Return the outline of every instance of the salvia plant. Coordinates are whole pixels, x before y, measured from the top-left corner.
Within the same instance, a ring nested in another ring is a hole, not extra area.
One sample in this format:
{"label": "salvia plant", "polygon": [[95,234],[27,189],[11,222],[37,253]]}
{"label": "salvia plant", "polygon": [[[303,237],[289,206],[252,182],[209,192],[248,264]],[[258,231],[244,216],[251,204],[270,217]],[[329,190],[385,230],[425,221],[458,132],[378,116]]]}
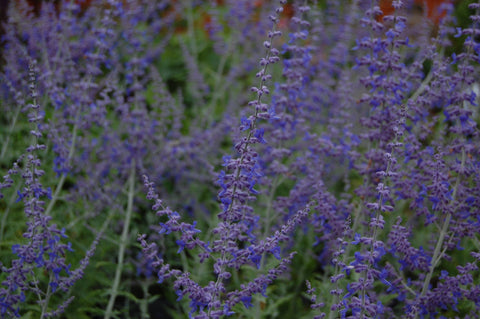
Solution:
{"label": "salvia plant", "polygon": [[269,1],[160,0],[42,1],[11,0],[2,11],[0,62],[0,318],[480,318],[480,97],[480,1],[273,0]]}

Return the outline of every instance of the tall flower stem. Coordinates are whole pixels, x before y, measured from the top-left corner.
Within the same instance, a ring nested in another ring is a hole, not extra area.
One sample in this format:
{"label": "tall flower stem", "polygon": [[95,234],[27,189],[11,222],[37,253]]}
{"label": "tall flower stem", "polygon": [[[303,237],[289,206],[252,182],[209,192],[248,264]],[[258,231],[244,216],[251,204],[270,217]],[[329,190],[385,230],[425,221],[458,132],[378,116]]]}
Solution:
{"label": "tall flower stem", "polygon": [[[15,113],[13,117],[5,139],[3,142],[2,148],[0,154],[0,160],[2,160],[7,152],[9,143],[15,127],[17,120],[22,108],[17,106]],[[16,199],[17,193],[21,187],[20,184],[17,184],[15,189],[10,198],[9,203],[4,212],[0,224],[0,242],[3,240],[4,232],[10,210],[10,208]],[[0,108],[2,108],[1,104]]]}
{"label": "tall flower stem", "polygon": [[114,280],[111,288],[109,301],[105,312],[104,319],[108,319],[111,318],[116,297],[118,295],[121,277],[124,266],[124,257],[126,248],[128,244],[129,229],[131,220],[132,219],[133,205],[135,190],[136,169],[135,160],[132,160],[128,182],[128,200],[126,213],[121,237],[119,245],[117,265]]}
{"label": "tall flower stem", "polygon": [[[250,105],[255,105],[255,111],[248,128],[249,131],[246,137],[244,137],[244,144],[237,149],[241,155],[238,163],[235,168],[233,181],[239,181],[246,158],[251,142],[254,137],[255,130],[257,126],[257,121],[259,118],[259,113],[266,111],[260,109],[261,99],[264,93],[258,93],[256,100],[252,101]],[[264,43],[266,50],[265,58],[261,59],[264,61],[270,61],[272,56],[276,56],[278,51],[273,49],[273,42],[275,35],[279,35],[276,30],[279,13],[284,9],[281,7],[276,10],[276,15],[272,18],[273,25],[271,31],[269,31],[269,40]],[[227,217],[231,214],[237,203],[237,183],[234,183],[231,193],[232,194],[228,196],[232,199],[228,206],[224,211],[226,217],[225,222],[230,225],[235,223]],[[261,63],[262,67],[261,71],[256,75],[261,79],[257,90],[267,90],[265,86],[268,79],[267,73],[268,65],[273,62]],[[218,274],[223,274],[227,265],[225,262],[227,252],[222,248],[220,260],[222,261]],[[218,291],[223,281],[223,277],[218,275],[215,284],[215,291]],[[208,307],[208,315],[210,318],[212,307]]]}
{"label": "tall flower stem", "polygon": [[0,242],[4,241],[3,240],[4,235],[5,227],[7,223],[7,219],[10,211],[10,209],[14,203],[18,195],[17,194],[21,187],[21,183],[17,183],[15,188],[14,191],[11,196],[7,206],[4,211],[3,214],[0,224]]}
{"label": "tall flower stem", "polygon": [[[62,190],[64,183],[66,179],[67,175],[66,173],[62,173],[62,174],[58,182],[51,200],[48,205],[45,212],[46,215],[50,215],[51,212],[55,204],[59,198],[60,191]],[[67,165],[69,165],[74,153],[75,149],[77,134],[78,121],[75,121],[75,124],[73,129],[72,138],[67,161]]]}
{"label": "tall flower stem", "polygon": [[[21,107],[17,107],[10,126],[5,139],[3,142],[2,149],[0,155],[0,159],[3,159],[8,149],[9,142],[11,137],[13,133],[13,131],[17,122],[18,117],[20,113]],[[0,104],[0,108],[4,108],[1,106]]]}
{"label": "tall flower stem", "polygon": [[[40,319],[42,319],[46,317],[48,305],[52,294],[50,285],[49,284],[47,290],[45,294],[45,299],[43,300],[40,299],[39,301],[41,304],[41,314]],[[53,280],[53,272],[51,272],[49,278],[49,282],[52,282]]]}
{"label": "tall flower stem", "polygon": [[[439,234],[431,261],[429,272],[425,278],[420,295],[420,297],[426,296],[425,295],[428,290],[431,280],[436,267],[441,260],[444,254],[445,250],[442,250],[443,245],[451,222],[452,214],[449,212],[445,218],[445,219]],[[450,203],[454,203],[459,185],[460,181],[460,175],[461,174],[457,175],[451,199]],[[466,157],[465,150],[466,149],[462,148],[462,152],[461,169],[463,170],[465,163]],[[414,318],[418,318],[418,313],[416,313]]]}
{"label": "tall flower stem", "polygon": [[[345,232],[344,237],[340,239],[344,242],[345,248],[339,247],[339,256],[337,256],[337,260],[335,262],[335,270],[334,274],[336,275],[340,274],[347,263],[347,260],[350,255],[353,246],[350,244],[348,244],[349,237],[347,232]],[[333,309],[341,300],[339,291],[341,290],[338,280],[335,280],[335,284],[334,289],[335,293],[332,297],[329,305],[327,309],[328,313],[328,319],[333,319],[337,314],[340,316],[339,310],[339,306],[335,312]],[[350,220],[347,221],[346,228],[350,228],[349,230],[352,234],[355,233],[360,223],[361,217],[361,212],[363,205],[362,203],[357,203],[357,206],[353,214],[354,218],[353,224],[354,225],[350,226]],[[338,259],[342,258],[342,261],[338,260]]]}
{"label": "tall flower stem", "polygon": [[194,5],[192,0],[188,0],[187,9],[187,30],[190,42],[190,50],[191,48],[193,58],[196,60],[198,56],[198,51],[195,40],[196,39],[195,34],[195,32],[194,27],[195,29],[194,20],[194,9],[193,7]]}

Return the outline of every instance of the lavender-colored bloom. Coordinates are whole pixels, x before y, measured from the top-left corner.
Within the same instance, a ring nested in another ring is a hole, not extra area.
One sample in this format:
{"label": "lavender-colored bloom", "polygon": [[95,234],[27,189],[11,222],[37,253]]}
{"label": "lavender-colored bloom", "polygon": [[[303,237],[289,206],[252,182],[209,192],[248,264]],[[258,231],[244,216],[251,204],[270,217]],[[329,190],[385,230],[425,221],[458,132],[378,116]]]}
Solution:
{"label": "lavender-colored bloom", "polygon": [[[35,294],[39,299],[41,317],[46,316],[49,308],[49,298],[59,291],[67,292],[76,280],[81,278],[84,270],[98,242],[96,241],[77,270],[71,271],[71,265],[66,263],[66,257],[67,251],[73,251],[70,243],[66,244],[62,241],[67,237],[64,229],[60,230],[45,210],[45,200],[52,200],[51,188],[44,188],[40,181],[45,172],[41,168],[41,162],[38,154],[47,147],[40,142],[42,135],[43,110],[37,102],[38,92],[36,87],[38,70],[36,62],[34,59],[30,64],[29,77],[30,97],[33,101],[28,106],[28,120],[34,128],[29,132],[33,137],[33,143],[26,150],[24,158],[24,167],[21,171],[16,169],[9,173],[20,173],[24,184],[22,190],[18,192],[18,200],[24,204],[24,212],[27,219],[26,230],[23,234],[26,243],[12,245],[12,252],[15,256],[10,267],[2,265],[2,272],[6,274],[0,290],[0,314],[2,318],[11,317],[20,317],[21,311],[20,304],[26,301],[26,295]],[[45,271],[49,276],[47,286],[43,292],[38,277],[38,271]],[[71,299],[69,299],[52,313],[59,314],[64,311]]]}

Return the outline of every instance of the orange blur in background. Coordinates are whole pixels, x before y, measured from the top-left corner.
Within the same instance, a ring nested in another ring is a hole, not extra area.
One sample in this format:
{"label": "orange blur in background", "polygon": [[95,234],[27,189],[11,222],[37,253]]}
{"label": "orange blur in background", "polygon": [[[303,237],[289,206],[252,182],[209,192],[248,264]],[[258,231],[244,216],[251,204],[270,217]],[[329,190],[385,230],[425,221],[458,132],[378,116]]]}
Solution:
{"label": "orange blur in background", "polygon": [[[445,14],[444,9],[443,11],[441,5],[448,3],[453,3],[453,0],[414,0],[415,5],[422,8],[425,13],[426,17],[431,20],[434,24],[438,24],[440,20]],[[380,8],[383,12],[383,15],[391,15],[394,11],[392,4],[392,0],[380,0],[379,3]],[[383,19],[379,16],[379,20]]]}
{"label": "orange blur in background", "polygon": [[[436,25],[438,24],[440,20],[445,14],[444,10],[441,9],[441,6],[446,3],[453,3],[455,0],[414,0],[414,5],[417,7],[422,9],[426,17]],[[378,22],[382,20],[383,16],[393,14],[394,10],[392,4],[392,0],[379,0],[380,9],[383,11],[383,15],[377,18]],[[286,25],[288,21],[294,14],[294,9],[290,2],[284,6],[284,12],[280,24],[281,27]],[[207,34],[211,24],[211,17],[206,11],[200,20],[196,22],[198,27],[202,28]],[[42,0],[27,0],[35,13],[37,14],[41,11]],[[91,5],[92,0],[74,0],[74,2],[80,5],[82,12]],[[253,0],[253,5],[256,9],[260,7],[266,2],[268,2],[272,0]],[[181,33],[185,32],[185,28],[181,26],[176,26],[176,33]],[[219,6],[224,6],[224,0],[216,0],[216,4]],[[59,0],[53,0],[53,3],[58,7],[61,1]],[[9,1],[7,0],[1,0],[4,7]],[[254,20],[259,18],[255,16],[251,18]],[[174,3],[180,0],[173,0]],[[13,1],[17,2],[20,0],[15,0]]]}

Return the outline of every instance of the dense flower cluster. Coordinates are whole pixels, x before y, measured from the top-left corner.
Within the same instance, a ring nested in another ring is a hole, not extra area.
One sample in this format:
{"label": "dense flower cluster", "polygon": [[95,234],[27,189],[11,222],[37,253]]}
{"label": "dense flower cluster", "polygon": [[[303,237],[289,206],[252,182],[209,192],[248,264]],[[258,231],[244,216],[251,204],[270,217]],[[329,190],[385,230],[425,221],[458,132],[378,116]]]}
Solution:
{"label": "dense flower cluster", "polygon": [[45,1],[32,7],[27,0],[10,1],[2,27],[0,70],[0,250],[0,318],[26,317],[155,318],[446,318],[453,317],[478,318],[480,311],[480,130],[480,2],[467,0],[433,6],[433,1],[400,0],[248,1],[181,1],[165,0]]}

